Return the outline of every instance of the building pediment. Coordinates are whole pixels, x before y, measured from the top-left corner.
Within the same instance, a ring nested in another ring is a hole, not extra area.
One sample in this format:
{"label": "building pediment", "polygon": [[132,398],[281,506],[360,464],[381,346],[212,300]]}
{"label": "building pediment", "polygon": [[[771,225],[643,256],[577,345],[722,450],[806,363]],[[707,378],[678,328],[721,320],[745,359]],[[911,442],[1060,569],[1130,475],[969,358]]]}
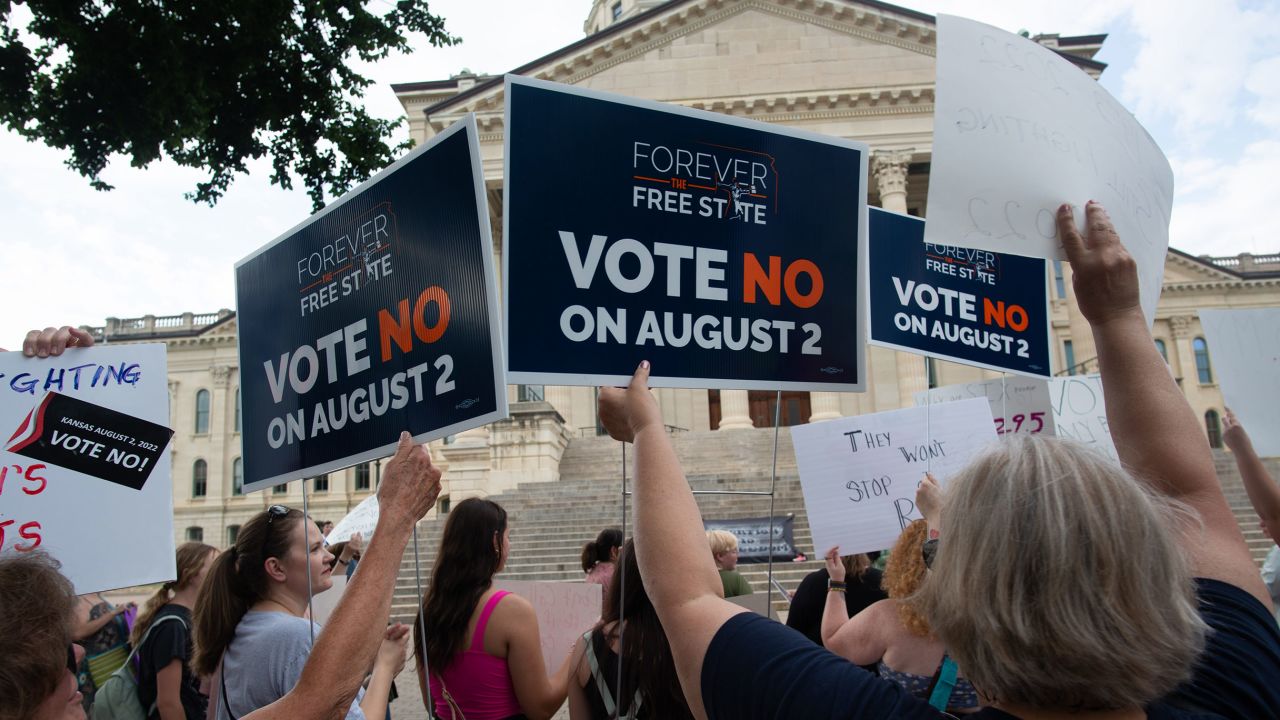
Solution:
{"label": "building pediment", "polygon": [[[887,114],[893,106],[906,105],[916,112],[932,112],[936,32],[930,16],[882,4],[842,0],[688,0],[668,3],[512,71],[518,74],[637,97],[736,114],[766,116],[838,109]],[[495,77],[445,100],[426,105],[427,84],[405,84],[395,88],[412,121],[428,122],[427,136],[440,132],[466,113],[475,111],[482,133],[500,133],[503,116],[503,84]]]}
{"label": "building pediment", "polygon": [[1238,274],[1218,266],[1207,260],[1193,256],[1178,250],[1171,248],[1166,256],[1164,282],[1165,286],[1188,283],[1243,282]]}

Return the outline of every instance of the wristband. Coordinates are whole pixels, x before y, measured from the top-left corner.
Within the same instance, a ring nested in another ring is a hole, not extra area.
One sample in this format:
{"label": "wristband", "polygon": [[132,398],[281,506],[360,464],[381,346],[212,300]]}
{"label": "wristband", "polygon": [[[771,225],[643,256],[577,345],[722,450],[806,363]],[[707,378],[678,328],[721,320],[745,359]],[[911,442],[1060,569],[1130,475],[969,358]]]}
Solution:
{"label": "wristband", "polygon": [[845,592],[847,588],[847,584],[842,581],[837,581],[830,579],[828,581],[828,590],[831,591]]}

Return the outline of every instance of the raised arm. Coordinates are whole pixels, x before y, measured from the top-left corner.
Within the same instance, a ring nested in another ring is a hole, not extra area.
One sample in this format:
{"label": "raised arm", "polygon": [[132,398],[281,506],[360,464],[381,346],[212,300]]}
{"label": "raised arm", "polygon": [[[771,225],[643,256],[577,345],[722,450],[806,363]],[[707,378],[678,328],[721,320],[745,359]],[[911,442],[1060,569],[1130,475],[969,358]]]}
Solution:
{"label": "raised arm", "polygon": [[1136,264],[1122,244],[1103,207],[1091,201],[1086,207],[1087,230],[1084,236],[1077,230],[1070,206],[1064,205],[1058,211],[1058,226],[1065,251],[1071,264],[1076,300],[1093,331],[1103,383],[1108,424],[1121,460],[1131,473],[1156,491],[1189,505],[1198,513],[1204,529],[1181,531],[1182,545],[1197,576],[1218,579],[1240,587],[1270,605],[1242,535],[1219,486],[1207,441],[1197,418],[1159,356],[1140,305]]}
{"label": "raised arm", "polygon": [[378,492],[380,513],[374,536],[365,552],[360,567],[331,616],[327,630],[319,635],[297,685],[281,699],[246,716],[243,720],[294,720],[298,718],[341,719],[345,716],[385,636],[393,589],[403,553],[416,522],[433,506],[441,488],[440,473],[422,447],[415,445],[408,433],[402,433],[396,454],[389,462]]}
{"label": "raised arm", "polygon": [[1270,533],[1280,534],[1280,488],[1268,472],[1253,447],[1250,437],[1229,408],[1225,412],[1223,438],[1226,445],[1232,450],[1248,496],[1255,511]]}
{"label": "raised arm", "polygon": [[683,691],[694,717],[706,718],[701,688],[703,658],[716,632],[731,616],[748,611],[723,599],[723,589],[707,544],[699,511],[667,434],[656,401],[647,387],[650,366],[646,360],[639,366],[628,388],[602,388],[599,397],[600,419],[613,438],[634,444],[636,529],[635,538],[637,557],[646,590],[653,603],[667,635]]}

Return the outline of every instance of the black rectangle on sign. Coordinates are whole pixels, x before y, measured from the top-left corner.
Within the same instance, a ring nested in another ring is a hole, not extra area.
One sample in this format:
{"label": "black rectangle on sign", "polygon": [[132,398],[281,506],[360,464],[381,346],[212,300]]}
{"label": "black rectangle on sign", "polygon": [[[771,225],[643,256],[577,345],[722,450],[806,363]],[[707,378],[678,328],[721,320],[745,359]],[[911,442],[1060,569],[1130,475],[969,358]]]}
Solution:
{"label": "black rectangle on sign", "polygon": [[10,438],[8,448],[11,452],[141,491],[174,432],[166,427],[66,395],[50,392],[26,417]]}

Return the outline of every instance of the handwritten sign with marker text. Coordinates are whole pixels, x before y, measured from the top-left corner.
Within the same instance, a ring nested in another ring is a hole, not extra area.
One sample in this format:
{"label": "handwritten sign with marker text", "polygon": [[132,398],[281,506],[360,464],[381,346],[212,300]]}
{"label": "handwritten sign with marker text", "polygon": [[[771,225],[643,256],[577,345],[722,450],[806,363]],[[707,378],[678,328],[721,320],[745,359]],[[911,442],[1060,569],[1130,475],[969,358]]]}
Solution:
{"label": "handwritten sign with marker text", "polygon": [[935,405],[973,398],[985,398],[989,401],[997,434],[1002,435],[1013,433],[1042,434],[1054,435],[1053,411],[1050,399],[1050,380],[1035,378],[1010,377],[977,382],[956,384],[915,393],[914,400],[916,406],[925,406],[928,401]]}
{"label": "handwritten sign with marker text", "polygon": [[40,548],[57,558],[79,594],[175,579],[171,480],[168,382],[164,344],[144,344],[73,349],[54,359],[24,358],[19,351],[0,354],[0,438],[6,440],[0,451],[0,552],[27,552]]}
{"label": "handwritten sign with marker text", "polygon": [[490,233],[474,118],[469,115],[289,232],[239,262],[235,268],[244,417],[243,451],[246,492],[328,472],[393,454],[401,431],[408,430],[419,443],[482,425],[506,415],[506,392]]}
{"label": "handwritten sign with marker text", "polygon": [[1049,384],[1050,400],[1054,418],[1054,431],[1057,436],[1082,443],[1118,462],[1119,457],[1110,433],[1106,412],[1101,377],[1094,374],[1052,378]]}
{"label": "handwritten sign with marker text", "polygon": [[949,15],[939,15],[935,119],[925,241],[1029,256],[1064,259],[1056,231],[1056,209],[1065,201],[1081,207],[1091,198],[1106,207],[1122,241],[1138,263],[1142,306],[1150,324],[1162,286],[1173,192],[1173,173],[1163,153],[1136,119],[1093,78],[1056,53],[1036,42],[978,22]]}
{"label": "handwritten sign with marker text", "polygon": [[791,429],[805,505],[813,535],[814,552],[820,554],[838,544],[843,555],[889,548],[907,524],[920,517],[914,503],[917,486],[928,470],[943,484],[997,437],[986,397],[936,405],[931,408],[911,408],[795,426]]}
{"label": "handwritten sign with marker text", "polygon": [[1280,308],[1266,308],[1221,310],[1198,310],[1199,318],[1205,332],[1214,380],[1220,384],[1226,405],[1232,409],[1250,437],[1255,449],[1261,457],[1280,457]]}
{"label": "handwritten sign with marker text", "polygon": [[652,387],[861,391],[865,378],[864,284],[866,144],[733,117],[508,75],[503,255],[509,382],[578,385],[624,385],[642,357],[653,361]]}

